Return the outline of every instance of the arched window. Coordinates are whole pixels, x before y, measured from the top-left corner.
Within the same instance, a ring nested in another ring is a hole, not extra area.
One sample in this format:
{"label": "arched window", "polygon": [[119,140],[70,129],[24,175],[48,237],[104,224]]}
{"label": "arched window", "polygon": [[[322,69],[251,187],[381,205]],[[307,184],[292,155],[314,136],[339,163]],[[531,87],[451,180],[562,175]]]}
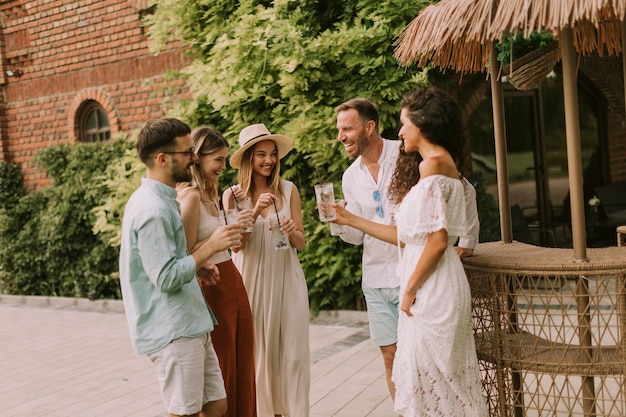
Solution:
{"label": "arched window", "polygon": [[100,142],[109,140],[111,136],[109,120],[104,109],[97,101],[91,100],[87,100],[81,105],[77,114],[77,121],[76,125],[78,129],[78,139],[82,142]]}

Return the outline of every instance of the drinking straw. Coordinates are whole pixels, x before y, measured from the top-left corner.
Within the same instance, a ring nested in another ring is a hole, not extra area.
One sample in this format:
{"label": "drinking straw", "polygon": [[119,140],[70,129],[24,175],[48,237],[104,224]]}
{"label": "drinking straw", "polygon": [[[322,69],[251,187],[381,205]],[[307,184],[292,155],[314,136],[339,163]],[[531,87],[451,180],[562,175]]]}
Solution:
{"label": "drinking straw", "polygon": [[234,199],[236,205],[237,202],[237,199],[235,195],[234,191],[231,184],[230,186],[229,184],[229,189],[230,189]]}
{"label": "drinking straw", "polygon": [[276,204],[275,199],[272,198],[272,200],[275,210],[278,223],[279,228],[280,226],[280,222],[281,224],[280,219],[278,213],[278,212]]}

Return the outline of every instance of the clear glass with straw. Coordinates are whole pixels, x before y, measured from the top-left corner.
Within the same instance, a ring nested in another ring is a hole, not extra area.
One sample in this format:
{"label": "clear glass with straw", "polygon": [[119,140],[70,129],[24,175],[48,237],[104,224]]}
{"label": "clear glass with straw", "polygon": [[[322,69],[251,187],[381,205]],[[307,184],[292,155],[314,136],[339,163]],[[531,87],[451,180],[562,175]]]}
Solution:
{"label": "clear glass with straw", "polygon": [[[219,210],[219,214],[220,226],[224,226],[230,224],[238,224],[238,213],[236,207],[231,209]],[[232,248],[239,248],[241,245],[233,245]]]}
{"label": "clear glass with straw", "polygon": [[270,217],[270,224],[272,239],[274,246],[275,250],[289,249],[291,247],[290,245],[288,236],[281,229],[281,215],[280,217],[278,211],[275,200],[272,200],[274,205],[276,217]]}
{"label": "clear glass with straw", "polygon": [[314,185],[315,192],[318,211],[321,222],[327,222],[336,219],[336,213],[334,208],[332,205],[335,199],[334,196],[334,188],[332,183],[323,183]]}
{"label": "clear glass with straw", "polygon": [[[229,186],[232,195],[234,200],[235,205],[238,211],[242,211],[248,209],[252,209],[252,202],[250,197],[244,195],[243,197],[237,197],[234,191],[233,186]],[[253,231],[254,224],[247,224],[243,226],[243,233],[249,233]]]}

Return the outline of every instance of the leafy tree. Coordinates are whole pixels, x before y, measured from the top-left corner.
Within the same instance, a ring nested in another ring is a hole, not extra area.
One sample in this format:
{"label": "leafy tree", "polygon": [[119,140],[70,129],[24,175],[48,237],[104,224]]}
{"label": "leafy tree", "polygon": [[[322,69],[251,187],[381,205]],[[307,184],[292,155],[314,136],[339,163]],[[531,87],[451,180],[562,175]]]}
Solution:
{"label": "leafy tree", "polygon": [[138,159],[135,140],[132,140],[133,146],[126,149],[121,157],[114,163],[109,164],[101,175],[94,179],[102,184],[109,191],[99,206],[94,207],[92,211],[96,218],[93,227],[93,233],[107,241],[109,245],[115,248],[119,248],[121,244],[121,223],[126,204],[131,195],[139,186],[141,182],[141,177],[145,175],[145,167]]}

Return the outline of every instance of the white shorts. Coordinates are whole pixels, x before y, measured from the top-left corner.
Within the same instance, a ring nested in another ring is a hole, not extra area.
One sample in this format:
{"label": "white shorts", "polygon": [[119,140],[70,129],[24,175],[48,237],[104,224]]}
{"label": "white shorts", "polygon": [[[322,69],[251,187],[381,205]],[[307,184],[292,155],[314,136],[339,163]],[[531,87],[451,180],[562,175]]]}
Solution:
{"label": "white shorts", "polygon": [[226,394],[222,375],[217,357],[211,341],[210,334],[194,338],[182,337],[174,340],[163,349],[148,355],[149,358],[156,367],[162,395],[168,413],[179,415],[188,415],[200,412],[206,403],[226,398]]}

